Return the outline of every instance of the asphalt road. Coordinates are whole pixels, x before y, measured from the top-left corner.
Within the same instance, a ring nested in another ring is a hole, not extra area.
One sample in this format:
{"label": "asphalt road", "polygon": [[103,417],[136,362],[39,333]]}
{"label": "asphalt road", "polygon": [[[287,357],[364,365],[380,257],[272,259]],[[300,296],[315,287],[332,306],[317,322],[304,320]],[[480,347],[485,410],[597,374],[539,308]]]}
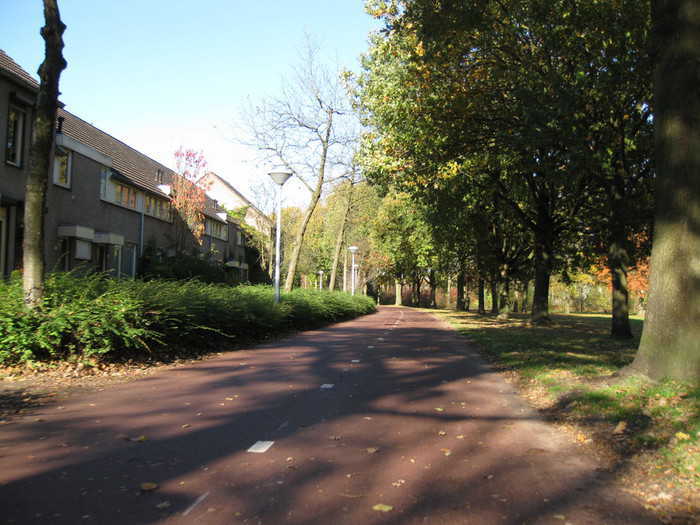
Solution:
{"label": "asphalt road", "polygon": [[[402,308],[381,308],[379,313],[185,367],[168,370],[138,381],[111,386],[98,393],[73,397],[65,405],[44,407],[42,411],[0,427],[0,522],[10,524],[331,524],[597,524],[647,524],[658,523],[628,495],[613,488],[600,466],[523,403],[500,375],[490,370],[458,335],[430,314]],[[248,451],[257,443],[261,453]]]}

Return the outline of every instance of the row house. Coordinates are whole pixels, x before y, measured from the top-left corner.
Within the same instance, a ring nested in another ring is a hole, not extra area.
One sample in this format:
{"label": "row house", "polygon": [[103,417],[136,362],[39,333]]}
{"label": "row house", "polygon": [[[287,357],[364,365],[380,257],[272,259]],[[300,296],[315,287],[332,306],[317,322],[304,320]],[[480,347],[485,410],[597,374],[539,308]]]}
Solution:
{"label": "row house", "polygon": [[[47,194],[45,225],[45,256],[48,270],[71,270],[78,267],[86,267],[124,277],[133,277],[139,273],[145,256],[163,261],[179,252],[195,253],[223,266],[236,282],[247,281],[251,256],[242,230],[216,201],[207,197],[204,209],[204,235],[196,240],[171,205],[172,181],[177,175],[171,170],[62,108],[58,111],[53,159]],[[0,143],[3,147],[0,169],[0,275],[6,276],[21,265],[23,204],[34,103],[39,86],[36,80],[0,49]]]}

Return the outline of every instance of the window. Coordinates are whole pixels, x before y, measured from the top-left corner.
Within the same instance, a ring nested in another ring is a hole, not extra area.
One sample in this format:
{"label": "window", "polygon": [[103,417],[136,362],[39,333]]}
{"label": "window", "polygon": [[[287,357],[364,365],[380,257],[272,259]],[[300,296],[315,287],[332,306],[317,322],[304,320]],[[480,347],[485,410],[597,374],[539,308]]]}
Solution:
{"label": "window", "polygon": [[124,206],[131,208],[136,208],[136,195],[137,193],[134,187],[127,186],[120,184],[115,184],[115,202]]}
{"label": "window", "polygon": [[54,184],[66,188],[71,188],[71,172],[72,156],[70,152],[62,148],[56,148],[54,159],[53,178]]}
{"label": "window", "polygon": [[159,184],[163,184],[163,170],[159,168],[158,168],[156,172],[156,183]]}
{"label": "window", "polygon": [[23,144],[25,120],[26,116],[24,111],[15,106],[10,105],[8,114],[7,129],[6,152],[6,162],[13,165],[20,167],[22,163]]}
{"label": "window", "polygon": [[205,225],[205,232],[206,234],[217,238],[223,240],[228,240],[228,235],[227,237],[228,229],[227,224],[222,223],[208,219],[207,218]]}
{"label": "window", "polygon": [[146,195],[145,198],[145,213],[152,216],[168,221],[170,220],[170,203],[161,199]]}

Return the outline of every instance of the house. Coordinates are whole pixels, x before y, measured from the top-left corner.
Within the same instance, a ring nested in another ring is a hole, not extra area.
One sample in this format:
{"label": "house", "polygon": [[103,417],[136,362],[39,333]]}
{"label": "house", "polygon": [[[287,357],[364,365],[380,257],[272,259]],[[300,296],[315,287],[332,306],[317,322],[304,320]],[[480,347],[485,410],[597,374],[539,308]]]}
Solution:
{"label": "house", "polygon": [[249,226],[262,233],[266,236],[270,236],[273,229],[273,221],[228,182],[214,172],[207,172],[201,179],[203,186],[207,188],[207,194],[229,210],[233,210],[245,208],[245,213],[244,220]]}
{"label": "house", "polygon": [[[214,200],[207,197],[203,208],[204,232],[199,240],[183,227],[184,223],[172,206],[171,190],[176,173],[63,108],[58,109],[55,145],[47,194],[45,224],[45,256],[47,270],[71,270],[78,267],[110,272],[117,277],[138,275],[145,254],[161,259],[167,259],[178,251],[198,254],[231,270],[233,281],[247,281],[249,267],[244,236],[241,227],[229,218],[225,210]],[[0,142],[3,146],[0,167],[0,275],[6,276],[13,270],[21,267],[23,203],[34,101],[39,87],[36,80],[0,49]]]}

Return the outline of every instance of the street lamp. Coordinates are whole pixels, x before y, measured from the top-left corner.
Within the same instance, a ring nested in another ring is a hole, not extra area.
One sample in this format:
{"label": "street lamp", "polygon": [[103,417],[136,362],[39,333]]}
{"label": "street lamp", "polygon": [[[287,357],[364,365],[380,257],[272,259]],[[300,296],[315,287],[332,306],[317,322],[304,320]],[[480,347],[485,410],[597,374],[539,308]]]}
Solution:
{"label": "street lamp", "polygon": [[351,246],[348,248],[352,255],[351,276],[351,295],[355,296],[355,281],[356,283],[355,274],[355,270],[356,266],[355,263],[355,254],[360,249],[356,246]]}
{"label": "street lamp", "polygon": [[277,209],[276,213],[277,217],[276,234],[275,274],[274,277],[275,303],[279,303],[280,299],[280,267],[281,261],[280,256],[281,234],[281,214],[282,192],[282,187],[289,178],[291,177],[292,173],[286,170],[275,170],[268,174],[275,183],[279,186],[278,190]]}
{"label": "street lamp", "polygon": [[323,276],[324,272],[323,270],[319,270],[319,290],[322,290],[323,288]]}

